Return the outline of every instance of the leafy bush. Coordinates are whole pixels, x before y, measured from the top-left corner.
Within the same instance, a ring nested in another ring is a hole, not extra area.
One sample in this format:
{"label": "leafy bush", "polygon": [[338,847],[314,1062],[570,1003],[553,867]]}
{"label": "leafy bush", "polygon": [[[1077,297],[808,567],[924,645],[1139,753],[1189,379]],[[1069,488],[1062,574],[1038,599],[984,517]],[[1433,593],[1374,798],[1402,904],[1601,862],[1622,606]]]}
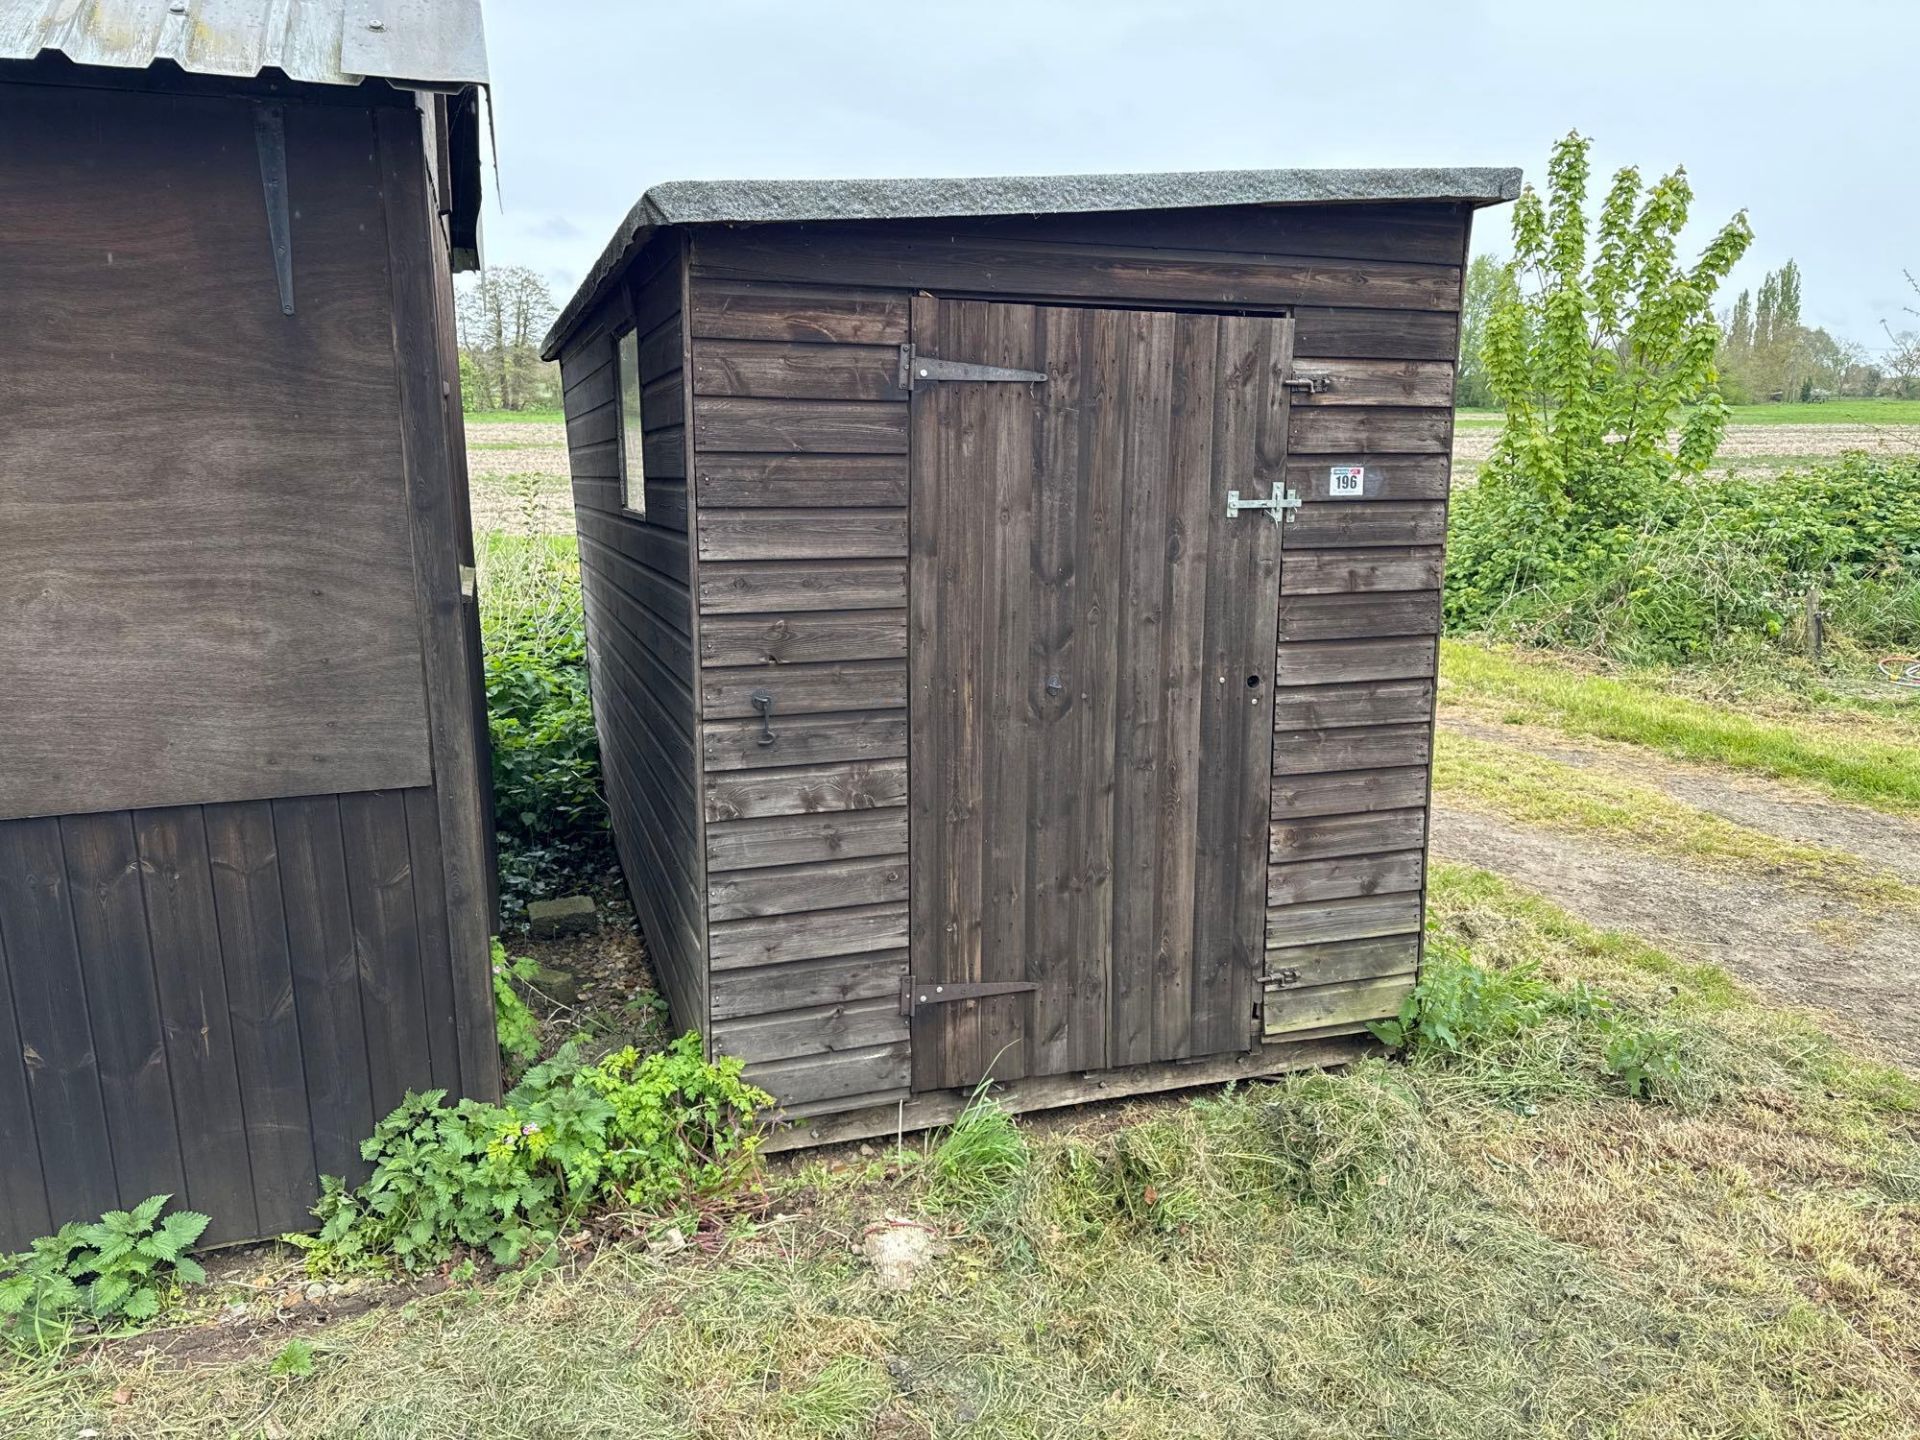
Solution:
{"label": "leafy bush", "polygon": [[63,1336],[73,1320],[85,1316],[102,1323],[151,1321],[183,1285],[203,1282],[204,1270],[187,1252],[209,1224],[207,1215],[182,1210],[160,1217],[171,1196],[157,1194],[131,1210],[109,1210],[97,1222],[65,1224],[57,1234],[35,1240],[27,1251],[0,1258],[0,1332],[22,1345],[39,1349]]}
{"label": "leafy bush", "polygon": [[603,872],[611,861],[596,734],[591,709],[577,551],[570,538],[491,535],[481,556],[483,643],[502,892],[509,914],[526,902]]}
{"label": "leafy bush", "polygon": [[761,1138],[757,1121],[772,1097],[742,1081],[740,1060],[705,1061],[698,1035],[688,1033],[663,1052],[642,1058],[630,1047],[588,1064],[571,1045],[529,1072],[498,1106],[468,1099],[448,1107],[443,1090],[408,1096],[361,1148],[374,1170],[366,1183],[350,1191],[335,1176],[324,1179],[318,1239],[299,1240],[315,1270],[393,1261],[410,1270],[442,1262],[461,1246],[484,1250],[503,1266],[513,1264],[594,1207],[611,1203],[651,1209],[685,1198],[719,1193],[739,1183],[754,1164]]}
{"label": "leafy bush", "polygon": [[527,957],[510,958],[497,936],[492,942],[491,956],[497,1043],[510,1075],[523,1071],[537,1055],[539,1047],[538,1020],[514,986],[514,981],[529,982],[539,969],[534,961]]}

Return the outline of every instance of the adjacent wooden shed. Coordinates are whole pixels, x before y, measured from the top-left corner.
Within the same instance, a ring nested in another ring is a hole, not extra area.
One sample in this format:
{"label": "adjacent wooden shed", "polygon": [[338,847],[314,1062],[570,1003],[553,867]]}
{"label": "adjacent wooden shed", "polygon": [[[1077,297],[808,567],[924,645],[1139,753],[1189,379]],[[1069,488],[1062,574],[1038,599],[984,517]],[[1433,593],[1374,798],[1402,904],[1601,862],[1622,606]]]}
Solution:
{"label": "adjacent wooden shed", "polygon": [[1016,1108],[1210,1082],[1346,1057],[1368,1020],[1394,1012],[1420,964],[1429,760],[1458,317],[1472,210],[1516,195],[1513,170],[1386,170],[808,183],[685,183],[656,187],[636,205],[547,339],[563,371],[598,726],[621,859],[677,1024],[698,1027],[804,1122],[789,1138],[827,1140],[944,1120],[988,1074]]}
{"label": "adjacent wooden shed", "polygon": [[215,1241],[303,1228],[320,1172],[356,1174],[359,1144],[409,1086],[491,1095],[499,1085],[487,959],[490,913],[484,744],[449,271],[477,263],[478,86],[486,80],[478,0],[367,7],[350,0],[0,0],[0,653],[0,1247],[161,1191],[210,1214]]}

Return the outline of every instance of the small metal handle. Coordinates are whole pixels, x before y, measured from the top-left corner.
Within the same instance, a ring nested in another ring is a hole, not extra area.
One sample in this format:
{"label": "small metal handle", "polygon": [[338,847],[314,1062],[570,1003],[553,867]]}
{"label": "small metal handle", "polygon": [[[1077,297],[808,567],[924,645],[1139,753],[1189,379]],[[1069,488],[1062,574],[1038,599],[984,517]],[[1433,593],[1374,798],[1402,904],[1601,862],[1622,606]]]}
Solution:
{"label": "small metal handle", "polygon": [[755,690],[750,697],[751,702],[761,713],[763,732],[757,739],[757,744],[763,747],[775,744],[777,739],[771,724],[774,700],[770,692],[764,688]]}

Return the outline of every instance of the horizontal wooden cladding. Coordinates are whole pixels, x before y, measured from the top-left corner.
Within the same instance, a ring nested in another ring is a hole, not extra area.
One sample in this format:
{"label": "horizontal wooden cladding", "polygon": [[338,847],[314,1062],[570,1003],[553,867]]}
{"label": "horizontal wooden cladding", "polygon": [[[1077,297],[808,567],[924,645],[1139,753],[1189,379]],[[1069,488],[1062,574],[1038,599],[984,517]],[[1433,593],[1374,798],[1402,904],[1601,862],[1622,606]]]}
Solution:
{"label": "horizontal wooden cladding", "polygon": [[710,927],[710,955],[713,968],[720,970],[897,949],[907,944],[907,907],[903,901],[857,907],[711,922]]}
{"label": "horizontal wooden cladding", "polygon": [[[696,396],[772,397],[842,400],[906,400],[906,392],[899,384],[900,351],[898,345],[811,345],[774,341],[701,339],[693,350],[693,381]],[[1410,400],[1401,403],[1432,403]]]}
{"label": "horizontal wooden cladding", "polygon": [[1276,820],[1354,814],[1423,807],[1427,799],[1427,769],[1423,764],[1375,770],[1340,771],[1322,774],[1284,775],[1275,778],[1270,804],[1271,818]]}
{"label": "horizontal wooden cladding", "polygon": [[1285,643],[1279,647],[1276,668],[1276,683],[1281,686],[1308,685],[1395,679],[1428,678],[1435,673],[1438,640],[1431,636],[1369,641],[1334,641]]}
{"label": "horizontal wooden cladding", "polygon": [[972,294],[1093,300],[1124,305],[1158,302],[1216,307],[1309,305],[1450,312],[1458,305],[1460,274],[1458,265],[1112,247],[973,238],[958,224],[921,234],[900,226],[817,225],[808,228],[760,227],[699,232],[694,238],[693,261],[699,286],[718,276],[956,291]]}
{"label": "horizontal wooden cladding", "polygon": [[1437,589],[1425,591],[1395,592],[1368,595],[1282,596],[1279,607],[1278,636],[1284,650],[1290,642],[1333,641],[1372,642],[1399,637],[1423,637],[1437,635],[1441,624],[1441,596]]}
{"label": "horizontal wooden cladding", "polygon": [[717,1030],[725,1021],[818,1007],[885,999],[898,1006],[901,982],[908,974],[906,950],[902,950],[716,972],[711,979],[711,1011]]}
{"label": "horizontal wooden cladding", "polygon": [[1423,926],[1421,896],[1417,890],[1378,895],[1353,897],[1271,908],[1267,916],[1267,968],[1269,975],[1285,967],[1297,971],[1300,983],[1315,984],[1394,972],[1402,967],[1403,945],[1363,947],[1345,943],[1392,937],[1416,937]]}
{"label": "horizontal wooden cladding", "polygon": [[1446,311],[1430,311],[1301,306],[1294,310],[1296,325],[1296,355],[1323,358],[1354,358],[1453,361],[1457,355],[1458,334],[1456,314]]}
{"label": "horizontal wooden cladding", "polygon": [[[1295,512],[1283,538],[1289,562],[1302,550],[1336,550],[1344,548],[1441,546],[1445,538],[1446,512],[1445,501],[1327,500],[1306,502]],[[1359,588],[1421,588],[1396,586],[1354,587]]]}
{"label": "horizontal wooden cladding", "polygon": [[905,455],[908,442],[908,406],[891,402],[719,397],[696,397],[695,406],[696,444],[701,451],[882,454]]}
{"label": "horizontal wooden cladding", "polygon": [[[1447,453],[1404,455],[1352,452],[1307,455],[1295,450],[1286,464],[1286,483],[1308,503],[1296,516],[1296,526],[1306,518],[1305,510],[1330,499],[1331,470],[1359,466],[1364,470],[1362,500],[1344,499],[1332,503],[1354,510],[1372,502],[1446,499],[1449,493],[1451,461]],[[1286,540],[1289,545],[1298,543],[1290,532]]]}
{"label": "horizontal wooden cladding", "polygon": [[1275,694],[1274,724],[1279,731],[1332,728],[1337,726],[1426,722],[1430,717],[1434,699],[1434,682],[1422,678],[1335,685],[1288,687]]}
{"label": "horizontal wooden cladding", "polygon": [[717,339],[838,343],[898,346],[909,336],[909,301],[904,293],[856,292],[700,278],[691,289],[691,329],[695,337]]}
{"label": "horizontal wooden cladding", "polygon": [[703,666],[720,666],[859,659],[904,659],[907,652],[905,611],[870,611],[806,613],[776,616],[703,616],[700,645]]}
{"label": "horizontal wooden cladding", "polygon": [[1313,390],[1295,392],[1292,403],[1296,407],[1376,405],[1423,407],[1451,406],[1454,392],[1454,366],[1450,361],[1432,360],[1300,358],[1296,358],[1293,375],[1314,382]]}
{"label": "horizontal wooden cladding", "polygon": [[[904,660],[785,665],[771,670],[765,665],[706,671],[702,673],[702,712],[709,720],[756,717],[761,713],[751,697],[763,689],[772,696],[777,735],[781,716],[822,712],[904,708],[907,702],[907,678]],[[779,742],[768,749],[778,750]]]}
{"label": "horizontal wooden cladding", "polygon": [[863,1097],[904,1090],[910,1079],[909,1043],[903,1041],[887,1046],[765,1062],[747,1067],[746,1080],[771,1092],[784,1105],[796,1105],[851,1096]]}
{"label": "horizontal wooden cladding", "polygon": [[716,1052],[752,1063],[822,1054],[829,1054],[902,1043],[908,1038],[908,1019],[899,1012],[897,996],[816,1007],[742,1019],[717,1025],[713,1036]]}
{"label": "horizontal wooden cladding", "polygon": [[[907,567],[905,561],[857,560],[809,562],[711,562],[701,566],[699,579],[702,614],[835,610],[900,609],[907,600]],[[702,525],[714,517],[702,507]]]}
{"label": "horizontal wooden cladding", "polygon": [[1325,1033],[1337,1027],[1361,1028],[1368,1021],[1391,1017],[1414,985],[1411,961],[1406,975],[1294,989],[1280,989],[1269,985],[1263,1003],[1263,1033],[1270,1037],[1309,1031]]}
{"label": "horizontal wooden cladding", "polygon": [[732,561],[905,557],[907,550],[907,513],[905,509],[835,509],[819,508],[716,510],[703,507],[699,523],[699,553],[701,560]]}
{"label": "horizontal wooden cladding", "polygon": [[1404,766],[1425,766],[1430,758],[1431,726],[1425,720],[1410,724],[1355,726],[1281,732],[1274,737],[1273,774],[1281,776]]}
{"label": "horizontal wooden cladding", "polygon": [[763,744],[767,730],[760,719],[707,721],[703,725],[703,754],[708,771],[905,757],[907,753],[907,717],[904,709],[873,713],[783,716],[776,707],[771,721],[774,743]]}
{"label": "horizontal wooden cladding", "polygon": [[1414,849],[1396,853],[1347,856],[1274,865],[1269,872],[1269,904],[1277,906],[1351,897],[1419,890],[1425,873],[1423,851]]}
{"label": "horizontal wooden cladding", "polygon": [[881,808],[792,814],[709,822],[707,829],[707,860],[710,870],[717,871],[884,855],[904,856],[907,848],[907,817],[904,805]]}
{"label": "horizontal wooden cladding", "polygon": [[1296,407],[1289,421],[1289,446],[1295,453],[1348,451],[1446,455],[1451,448],[1452,410],[1352,406]]}
{"label": "horizontal wooden cladding", "polygon": [[906,901],[907,897],[907,860],[900,856],[877,856],[849,860],[733,872],[715,872],[710,879],[710,917],[714,922],[759,917],[790,915],[808,911]]}
{"label": "horizontal wooden cladding", "polygon": [[905,455],[758,454],[720,455],[702,452],[696,464],[702,511],[728,507],[905,507],[908,502],[908,463]]}
{"label": "horizontal wooden cladding", "polygon": [[705,779],[705,809],[709,822],[776,816],[814,815],[904,806],[906,799],[906,760],[895,760],[795,767],[788,769],[720,772]]}
{"label": "horizontal wooden cladding", "polygon": [[1360,814],[1348,814],[1274,821],[1270,830],[1270,860],[1277,865],[1294,861],[1379,853],[1420,847],[1425,841],[1426,817],[1422,809],[1409,809]]}
{"label": "horizontal wooden cladding", "polygon": [[1443,553],[1438,546],[1399,549],[1387,548],[1296,550],[1282,560],[1281,595],[1350,594],[1376,592],[1439,591]]}

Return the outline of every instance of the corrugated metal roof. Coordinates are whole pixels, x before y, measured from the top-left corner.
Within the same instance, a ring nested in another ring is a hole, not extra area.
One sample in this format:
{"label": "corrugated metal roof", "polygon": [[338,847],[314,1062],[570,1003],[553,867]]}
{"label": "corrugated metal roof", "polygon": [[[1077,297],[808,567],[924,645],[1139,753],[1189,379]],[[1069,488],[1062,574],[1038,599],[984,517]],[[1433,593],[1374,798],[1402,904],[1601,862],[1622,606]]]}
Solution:
{"label": "corrugated metal roof", "polygon": [[937,218],[1190,208],[1236,205],[1434,200],[1489,204],[1515,199],[1522,175],[1518,168],[1449,168],[1297,169],[956,178],[672,182],[651,187],[633,207],[549,332],[542,347],[548,357],[594,303],[623,262],[657,230],[678,225]]}
{"label": "corrugated metal roof", "polygon": [[301,82],[355,86],[370,77],[434,88],[488,82],[480,0],[0,0],[0,59],[30,59],[50,50],[83,65],[138,69],[166,59],[195,74],[250,77],[272,67]]}

